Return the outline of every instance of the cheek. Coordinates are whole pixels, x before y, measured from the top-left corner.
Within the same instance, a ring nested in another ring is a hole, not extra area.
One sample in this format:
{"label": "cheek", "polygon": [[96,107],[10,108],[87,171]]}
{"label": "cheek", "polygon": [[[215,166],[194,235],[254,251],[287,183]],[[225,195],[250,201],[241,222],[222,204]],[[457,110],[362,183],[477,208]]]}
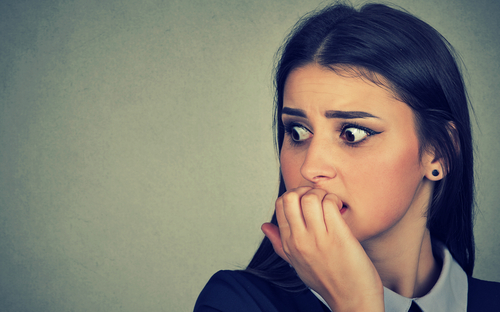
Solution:
{"label": "cheek", "polygon": [[302,179],[301,178],[300,170],[302,163],[301,157],[297,153],[293,153],[289,150],[283,147],[280,154],[280,163],[281,171],[285,184],[287,190],[299,187]]}
{"label": "cheek", "polygon": [[404,146],[397,150],[394,149],[378,153],[376,157],[366,161],[361,165],[352,168],[352,172],[356,172],[356,178],[350,179],[346,177],[347,187],[357,209],[357,224],[352,224],[351,229],[358,231],[355,235],[359,240],[383,231],[394,225],[406,214],[412,203],[419,185],[423,177],[421,170],[418,148],[410,145]]}
{"label": "cheek", "polygon": [[404,146],[400,146],[396,148],[378,149],[369,153],[360,159],[350,163],[348,161],[344,162],[343,175],[346,181],[349,181],[350,188],[358,190],[362,194],[363,192],[382,195],[390,193],[397,197],[401,191],[407,189],[406,184],[414,177],[420,176],[421,172],[418,148],[410,145]]}

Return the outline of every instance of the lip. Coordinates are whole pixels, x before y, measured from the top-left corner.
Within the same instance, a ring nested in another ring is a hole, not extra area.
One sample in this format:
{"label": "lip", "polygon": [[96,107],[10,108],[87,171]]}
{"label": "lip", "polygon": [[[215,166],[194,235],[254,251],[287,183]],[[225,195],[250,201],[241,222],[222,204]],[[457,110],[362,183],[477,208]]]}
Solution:
{"label": "lip", "polygon": [[347,211],[348,207],[344,202],[343,205],[340,210],[340,213],[343,214]]}

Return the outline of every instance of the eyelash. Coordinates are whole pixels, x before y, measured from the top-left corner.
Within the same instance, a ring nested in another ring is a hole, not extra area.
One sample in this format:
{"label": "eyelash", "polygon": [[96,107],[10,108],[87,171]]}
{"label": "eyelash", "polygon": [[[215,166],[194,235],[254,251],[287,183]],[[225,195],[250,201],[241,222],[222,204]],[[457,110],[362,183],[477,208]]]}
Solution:
{"label": "eyelash", "polygon": [[284,130],[286,135],[287,135],[291,145],[294,146],[299,146],[303,144],[305,142],[303,141],[296,141],[292,139],[293,132],[293,128],[296,127],[300,127],[305,129],[311,133],[312,133],[308,128],[303,125],[299,123],[293,122],[287,122],[289,123],[284,123]]}
{"label": "eyelash", "polygon": [[[301,124],[296,122],[289,122],[284,124],[284,130],[286,135],[288,135],[290,142],[292,146],[298,146],[302,145],[305,141],[296,141],[292,139],[292,133],[294,127],[301,127],[312,133],[308,128]],[[341,137],[347,129],[351,128],[355,128],[367,132],[367,137],[381,133],[368,128],[362,126],[354,122],[350,122],[342,124],[339,130]],[[355,147],[364,142],[366,138],[360,141],[352,143],[348,143],[347,141],[343,140],[345,145],[351,147]]]}
{"label": "eyelash", "polygon": [[357,142],[351,143],[346,142],[348,141],[344,141],[344,144],[350,147],[355,147],[362,143],[369,137],[373,135],[379,134],[382,132],[378,132],[368,128],[362,126],[354,122],[350,122],[352,123],[347,123],[343,124],[340,131],[341,135],[349,128],[355,128],[366,132],[367,134],[366,138],[363,139]]}

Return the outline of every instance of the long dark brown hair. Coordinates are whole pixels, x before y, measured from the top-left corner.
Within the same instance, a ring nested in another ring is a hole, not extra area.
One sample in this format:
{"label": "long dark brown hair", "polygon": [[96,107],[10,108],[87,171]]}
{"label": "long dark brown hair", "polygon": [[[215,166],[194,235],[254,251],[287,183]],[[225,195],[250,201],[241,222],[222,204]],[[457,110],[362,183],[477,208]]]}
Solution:
{"label": "long dark brown hair", "polygon": [[[399,99],[411,107],[414,112],[421,151],[431,147],[444,163],[445,177],[436,183],[428,215],[427,226],[433,238],[442,241],[467,274],[472,275],[474,264],[473,214],[474,200],[473,152],[468,99],[455,52],[448,42],[432,27],[405,11],[378,4],[366,4],[358,10],[346,4],[336,4],[308,15],[299,21],[278,52],[275,73],[275,100],[274,121],[275,143],[279,154],[283,143],[284,128],[280,118],[282,106],[285,81],[292,70],[314,62],[332,70],[339,67],[351,69],[354,74],[363,76],[380,85],[380,81],[373,78],[381,75],[387,81],[386,85]],[[305,287],[289,265],[275,253],[269,240],[265,237],[246,270],[288,290],[299,290]],[[284,182],[280,173],[279,197],[285,192]],[[271,222],[277,225],[276,214]]]}

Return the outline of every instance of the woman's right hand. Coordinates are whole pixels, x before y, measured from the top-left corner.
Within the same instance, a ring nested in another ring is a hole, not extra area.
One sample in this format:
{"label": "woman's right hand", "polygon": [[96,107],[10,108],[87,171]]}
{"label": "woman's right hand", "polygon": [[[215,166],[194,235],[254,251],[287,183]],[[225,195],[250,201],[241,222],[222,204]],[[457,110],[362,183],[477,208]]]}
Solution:
{"label": "woman's right hand", "polygon": [[333,311],[384,311],[383,286],[379,276],[373,264],[358,241],[354,236],[344,220],[340,212],[343,205],[340,199],[336,195],[317,188],[305,187],[300,187],[287,192],[276,200],[276,212],[279,228],[270,223],[263,224],[262,229],[265,234],[270,240],[276,253],[292,265],[303,282],[322,296]]}

